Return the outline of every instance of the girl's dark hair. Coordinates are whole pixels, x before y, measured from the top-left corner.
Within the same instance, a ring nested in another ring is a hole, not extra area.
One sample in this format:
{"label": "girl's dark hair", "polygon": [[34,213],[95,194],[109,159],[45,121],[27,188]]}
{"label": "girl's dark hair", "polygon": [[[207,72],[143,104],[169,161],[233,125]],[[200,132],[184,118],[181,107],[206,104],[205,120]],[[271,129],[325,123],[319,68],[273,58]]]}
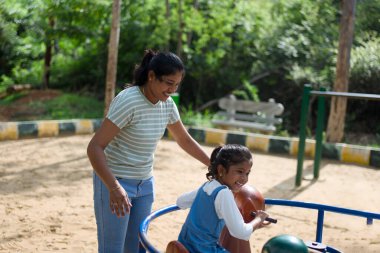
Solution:
{"label": "girl's dark hair", "polygon": [[218,173],[217,169],[218,165],[222,165],[228,172],[230,166],[241,163],[245,161],[249,161],[252,159],[252,155],[249,149],[243,145],[235,144],[229,144],[217,147],[212,152],[210,160],[211,164],[208,168],[208,173],[206,174],[207,180],[215,179]]}
{"label": "girl's dark hair", "polygon": [[154,51],[149,49],[146,50],[143,58],[140,64],[135,66],[134,75],[133,85],[138,86],[142,86],[147,82],[148,78],[148,74],[151,69],[154,72],[157,78],[161,78],[162,76],[174,74],[178,72],[183,72],[183,76],[186,70],[182,61],[178,56],[173,53],[169,52],[164,52]]}

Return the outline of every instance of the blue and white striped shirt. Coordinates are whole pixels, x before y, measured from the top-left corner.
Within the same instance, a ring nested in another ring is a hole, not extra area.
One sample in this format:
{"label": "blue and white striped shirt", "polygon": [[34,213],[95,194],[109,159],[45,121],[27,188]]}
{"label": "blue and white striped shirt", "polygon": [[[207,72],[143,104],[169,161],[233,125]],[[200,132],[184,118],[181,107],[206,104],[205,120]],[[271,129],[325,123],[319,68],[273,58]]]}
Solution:
{"label": "blue and white striped shirt", "polygon": [[133,86],[120,92],[113,100],[110,106],[107,118],[121,129],[118,135],[116,135],[106,148],[105,152],[107,160],[107,164],[116,177],[144,180],[152,177],[154,153],[156,149],[158,141],[162,138],[167,125],[177,122],[180,118],[178,110],[173,100],[169,97],[165,102],[161,101],[153,104],[143,95],[138,86]]}

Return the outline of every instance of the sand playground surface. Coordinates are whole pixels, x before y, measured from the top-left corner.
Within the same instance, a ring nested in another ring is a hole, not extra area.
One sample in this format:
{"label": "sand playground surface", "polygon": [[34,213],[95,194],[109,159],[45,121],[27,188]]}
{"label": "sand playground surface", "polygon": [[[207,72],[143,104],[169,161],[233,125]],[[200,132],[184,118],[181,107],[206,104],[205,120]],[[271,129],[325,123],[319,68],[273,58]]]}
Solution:
{"label": "sand playground surface", "polygon": [[[19,140],[0,142],[0,252],[97,252],[96,229],[93,208],[92,169],[86,155],[86,147],[92,135]],[[254,186],[267,198],[278,198],[318,203],[380,213],[380,170],[368,167],[364,167],[323,160],[318,181],[303,180],[300,188],[294,188],[297,162],[296,157],[278,156],[253,152],[254,163],[248,184]],[[174,204],[178,195],[196,188],[205,181],[206,167],[182,151],[174,141],[162,140],[159,144],[155,159],[156,199],[152,210],[156,210]],[[323,243],[349,253],[371,253],[380,252],[380,221],[375,219],[373,225],[367,226],[365,218],[325,212],[323,236]],[[278,218],[278,223],[256,231],[250,238],[252,253],[260,252],[264,243],[272,237],[281,234],[288,234],[296,236],[306,241],[315,241],[317,211],[290,207],[267,206],[267,210],[273,218]],[[187,211],[178,211],[159,217],[149,225],[148,237],[155,247],[163,252],[168,242],[177,238],[180,228],[186,217]],[[312,160],[305,160],[303,176],[307,177],[312,174]],[[214,147],[204,146],[209,155]]]}

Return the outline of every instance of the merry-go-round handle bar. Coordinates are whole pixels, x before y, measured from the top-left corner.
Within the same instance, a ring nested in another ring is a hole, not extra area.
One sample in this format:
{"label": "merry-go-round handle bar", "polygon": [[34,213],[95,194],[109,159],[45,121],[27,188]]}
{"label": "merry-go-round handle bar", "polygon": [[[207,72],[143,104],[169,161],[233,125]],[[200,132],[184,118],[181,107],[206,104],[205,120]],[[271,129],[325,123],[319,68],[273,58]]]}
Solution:
{"label": "merry-go-round handle bar", "polygon": [[[264,221],[267,221],[271,223],[277,223],[277,219],[272,218],[268,217],[264,219],[266,220]],[[254,218],[256,216],[256,212],[252,211],[251,214]]]}

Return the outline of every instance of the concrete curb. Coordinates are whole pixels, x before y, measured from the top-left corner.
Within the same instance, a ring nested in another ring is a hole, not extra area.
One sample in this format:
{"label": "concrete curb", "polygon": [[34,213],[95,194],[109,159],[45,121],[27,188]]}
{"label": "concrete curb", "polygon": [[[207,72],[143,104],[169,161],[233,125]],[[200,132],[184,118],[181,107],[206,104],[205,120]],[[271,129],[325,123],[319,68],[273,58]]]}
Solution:
{"label": "concrete curb", "polygon": [[[296,156],[298,152],[298,138],[282,137],[234,131],[230,131],[211,128],[201,128],[189,127],[188,130],[191,136],[200,143],[213,145],[228,144],[232,143],[245,145],[252,150],[275,154],[280,154]],[[50,120],[32,121],[10,122],[0,122],[0,141],[9,140],[15,140],[29,138],[50,137],[81,134],[93,134],[100,126],[103,119],[73,119],[69,120]],[[371,166],[380,168],[380,148],[375,148],[345,144],[341,143],[337,144],[323,143],[322,152],[322,157],[347,163],[357,164],[367,166]],[[306,139],[305,156],[313,158],[315,153],[315,141],[310,139]],[[169,133],[165,131],[164,137],[172,139]]]}
{"label": "concrete curb", "polygon": [[70,120],[50,120],[32,121],[10,122],[0,122],[0,141],[7,140],[14,140],[27,138],[48,137],[62,136],[66,135],[85,134],[90,134],[95,132],[99,128],[102,121],[101,119],[74,119]]}

